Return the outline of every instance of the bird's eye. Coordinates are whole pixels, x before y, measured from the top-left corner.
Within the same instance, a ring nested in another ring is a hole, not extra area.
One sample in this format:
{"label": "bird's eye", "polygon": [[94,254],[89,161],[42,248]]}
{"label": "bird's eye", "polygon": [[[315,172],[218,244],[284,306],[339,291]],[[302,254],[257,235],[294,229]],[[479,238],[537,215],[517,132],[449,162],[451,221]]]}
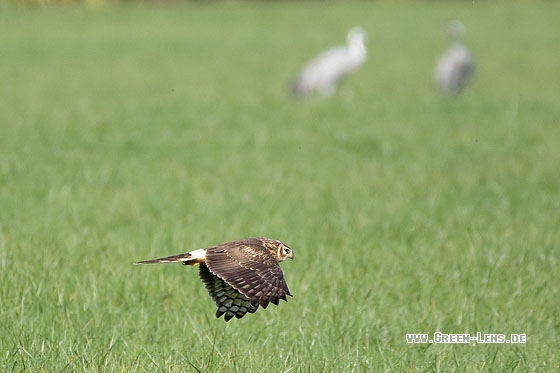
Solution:
{"label": "bird's eye", "polygon": [[291,249],[286,247],[284,247],[283,251],[284,255],[290,255],[291,253]]}

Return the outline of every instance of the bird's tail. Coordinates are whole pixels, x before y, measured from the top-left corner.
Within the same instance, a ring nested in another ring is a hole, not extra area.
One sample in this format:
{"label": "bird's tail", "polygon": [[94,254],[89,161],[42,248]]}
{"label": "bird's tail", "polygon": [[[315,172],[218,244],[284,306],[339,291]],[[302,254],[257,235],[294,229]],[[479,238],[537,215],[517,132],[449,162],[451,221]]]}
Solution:
{"label": "bird's tail", "polygon": [[293,78],[290,83],[290,92],[292,96],[297,98],[301,98],[309,94],[309,89],[301,77],[302,76],[298,76],[294,78]]}
{"label": "bird's tail", "polygon": [[186,265],[197,265],[205,262],[205,250],[201,249],[187,253],[174,255],[171,256],[141,261],[134,263],[137,264],[143,264],[166,263],[180,262]]}

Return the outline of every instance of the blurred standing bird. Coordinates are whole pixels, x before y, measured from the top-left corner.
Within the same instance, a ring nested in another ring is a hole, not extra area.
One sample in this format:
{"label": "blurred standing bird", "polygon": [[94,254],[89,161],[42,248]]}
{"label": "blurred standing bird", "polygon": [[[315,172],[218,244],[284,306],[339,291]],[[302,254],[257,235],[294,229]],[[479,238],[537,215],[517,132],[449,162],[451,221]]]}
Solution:
{"label": "blurred standing bird", "polygon": [[306,64],[294,81],[292,87],[292,93],[296,96],[300,97],[318,93],[324,96],[329,96],[333,94],[340,79],[356,70],[365,62],[367,54],[365,44],[364,45],[366,35],[363,29],[359,27],[352,27],[347,34],[347,45],[333,48],[323,52]]}
{"label": "blurred standing bird", "polygon": [[217,307],[216,317],[224,316],[225,322],[229,321],[232,317],[241,318],[247,313],[254,313],[261,305],[264,309],[271,303],[278,305],[280,299],[287,301],[287,296],[291,296],[290,292],[284,279],[283,273],[278,263],[288,258],[293,259],[292,250],[281,242],[276,240],[260,237],[255,237],[224,243],[210,247],[196,250],[186,253],[156,259],[141,261],[135,264],[166,263],[179,262],[185,265],[199,265],[199,276]]}
{"label": "blurred standing bird", "polygon": [[452,40],[452,44],[438,60],[435,69],[435,81],[437,85],[444,93],[456,95],[460,94],[472,77],[475,70],[475,63],[468,49],[459,42],[464,33],[464,25],[459,21],[455,20],[448,23],[447,28],[447,32]]}

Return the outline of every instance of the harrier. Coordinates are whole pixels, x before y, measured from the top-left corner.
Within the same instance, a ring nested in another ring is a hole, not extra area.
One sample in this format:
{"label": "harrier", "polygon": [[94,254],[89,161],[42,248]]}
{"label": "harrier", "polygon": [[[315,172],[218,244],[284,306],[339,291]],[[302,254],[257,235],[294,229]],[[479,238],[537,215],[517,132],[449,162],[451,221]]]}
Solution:
{"label": "harrier", "polygon": [[292,296],[284,279],[283,273],[278,263],[283,261],[287,258],[293,259],[293,254],[291,249],[280,241],[267,238],[255,237],[229,242],[206,248],[196,250],[186,253],[156,259],[141,261],[135,264],[180,262],[185,265],[199,265],[199,276],[210,296],[218,308],[216,314],[217,319],[223,315],[226,322],[234,317],[241,318],[247,313],[254,313],[261,305],[264,309],[271,303],[278,305],[280,299],[287,301],[287,295]]}

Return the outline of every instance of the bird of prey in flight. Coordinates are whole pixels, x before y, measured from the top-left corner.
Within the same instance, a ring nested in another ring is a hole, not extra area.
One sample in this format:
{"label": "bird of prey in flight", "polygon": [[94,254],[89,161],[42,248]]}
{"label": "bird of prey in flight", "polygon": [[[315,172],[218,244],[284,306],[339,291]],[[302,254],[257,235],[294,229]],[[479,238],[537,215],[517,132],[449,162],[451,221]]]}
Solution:
{"label": "bird of prey in flight", "polygon": [[176,255],[156,259],[140,261],[135,264],[164,263],[180,262],[185,265],[199,265],[199,276],[210,296],[217,306],[216,317],[224,316],[226,322],[234,317],[241,318],[247,313],[254,313],[261,305],[264,309],[271,303],[278,305],[280,299],[287,301],[287,296],[292,296],[285,281],[284,276],[279,264],[287,258],[293,259],[293,254],[291,249],[280,241],[261,237],[253,237],[224,243],[214,246]]}

